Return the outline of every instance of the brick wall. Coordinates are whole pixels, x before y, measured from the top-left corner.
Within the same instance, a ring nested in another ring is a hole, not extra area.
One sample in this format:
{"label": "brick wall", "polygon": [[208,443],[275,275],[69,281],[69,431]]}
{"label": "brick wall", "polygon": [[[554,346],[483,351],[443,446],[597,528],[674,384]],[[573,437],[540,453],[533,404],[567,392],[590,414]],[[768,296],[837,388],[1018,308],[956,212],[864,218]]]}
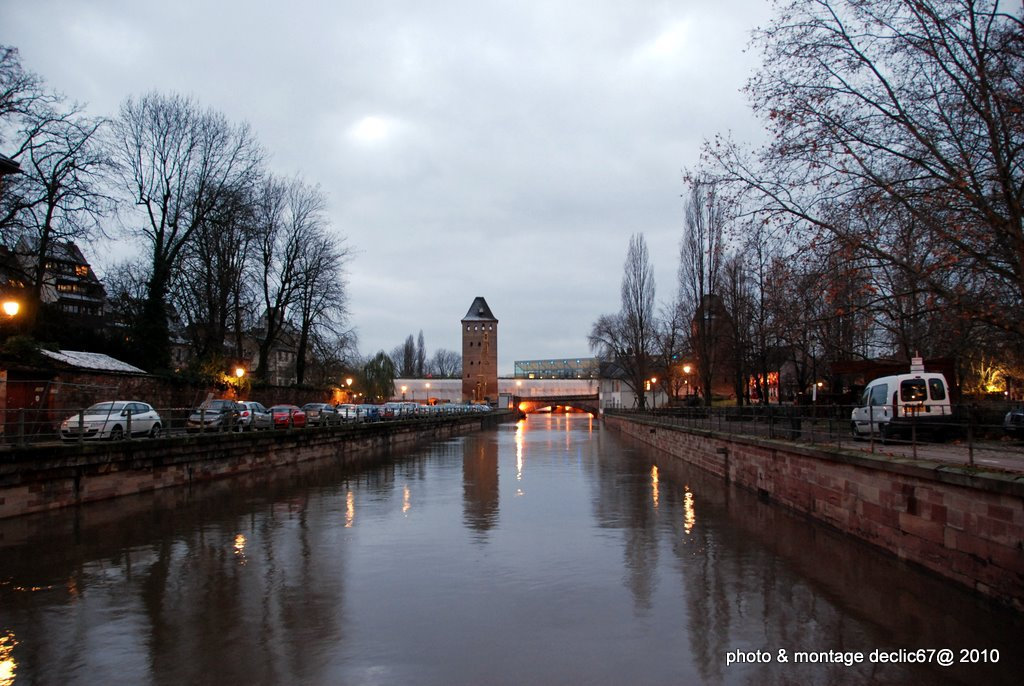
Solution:
{"label": "brick wall", "polygon": [[895,462],[880,456],[788,444],[780,441],[720,435],[713,432],[665,426],[651,420],[606,415],[604,424],[783,505],[889,551],[900,557],[1020,610],[1024,610],[1024,481],[1018,475],[980,472],[951,465]]}
{"label": "brick wall", "polygon": [[29,447],[3,452],[0,456],[0,517],[10,517],[193,483],[320,459],[331,459],[354,465],[379,459],[387,450],[420,441],[434,440],[472,431],[505,419],[508,412],[487,415],[270,432],[213,434],[78,445]]}

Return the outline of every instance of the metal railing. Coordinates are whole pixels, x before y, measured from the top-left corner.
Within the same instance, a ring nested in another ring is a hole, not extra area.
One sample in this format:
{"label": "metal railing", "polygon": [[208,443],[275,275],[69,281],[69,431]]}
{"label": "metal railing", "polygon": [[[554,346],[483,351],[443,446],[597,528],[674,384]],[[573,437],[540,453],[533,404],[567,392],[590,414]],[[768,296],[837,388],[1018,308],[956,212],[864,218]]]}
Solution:
{"label": "metal railing", "polygon": [[[243,419],[240,412],[219,413],[209,412],[204,408],[181,407],[153,408],[160,417],[156,426],[147,416],[129,411],[109,411],[98,418],[87,414],[85,407],[73,409],[31,408],[0,409],[0,449],[37,444],[66,444],[92,442],[100,440],[138,440],[189,435],[219,434],[252,430],[252,416]],[[328,430],[342,426],[380,422],[417,421],[474,414],[467,406],[453,405],[429,410],[407,411],[390,415],[359,409],[353,416],[335,415],[335,419],[304,427],[290,411],[287,422],[277,422],[272,417],[264,430],[270,431],[311,430]]]}
{"label": "metal railing", "polygon": [[897,432],[883,422],[871,423],[859,432],[853,427],[853,406],[831,405],[753,405],[738,407],[690,407],[640,410],[606,408],[606,414],[638,416],[674,427],[790,441],[801,444],[831,446],[841,449],[854,449],[891,456],[1017,469],[1024,469],[1024,426],[1004,427],[1003,416],[1012,408],[1004,405],[988,407],[969,405],[955,406],[948,421],[936,422],[934,417],[909,417],[899,422]]}

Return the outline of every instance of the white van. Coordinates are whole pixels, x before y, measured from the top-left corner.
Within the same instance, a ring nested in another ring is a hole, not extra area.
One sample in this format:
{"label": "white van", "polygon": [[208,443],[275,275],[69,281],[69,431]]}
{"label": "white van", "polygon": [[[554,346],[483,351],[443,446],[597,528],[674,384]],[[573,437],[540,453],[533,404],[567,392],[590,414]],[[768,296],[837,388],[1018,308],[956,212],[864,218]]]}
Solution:
{"label": "white van", "polygon": [[929,432],[941,438],[953,422],[949,384],[942,373],[926,373],[921,358],[913,358],[910,373],[883,377],[871,381],[865,389],[858,407],[853,410],[851,418],[851,430],[855,438],[877,433],[882,439],[897,434],[909,434],[915,427]]}

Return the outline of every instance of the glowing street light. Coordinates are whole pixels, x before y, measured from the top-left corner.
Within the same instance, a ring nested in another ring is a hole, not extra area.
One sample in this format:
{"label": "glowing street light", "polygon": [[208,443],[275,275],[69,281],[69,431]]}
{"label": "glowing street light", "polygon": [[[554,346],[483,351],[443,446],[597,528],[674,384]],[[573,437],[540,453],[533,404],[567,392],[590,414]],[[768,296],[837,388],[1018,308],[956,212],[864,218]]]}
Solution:
{"label": "glowing street light", "polygon": [[7,316],[12,318],[18,314],[20,310],[20,303],[15,300],[4,300],[1,307],[2,307],[3,313]]}
{"label": "glowing street light", "polygon": [[246,373],[244,368],[240,366],[239,366],[235,368],[234,372],[235,376],[239,379],[241,379],[245,376],[245,372]]}
{"label": "glowing street light", "polygon": [[407,389],[407,385],[402,385],[401,387],[402,397],[403,402],[405,399]]}

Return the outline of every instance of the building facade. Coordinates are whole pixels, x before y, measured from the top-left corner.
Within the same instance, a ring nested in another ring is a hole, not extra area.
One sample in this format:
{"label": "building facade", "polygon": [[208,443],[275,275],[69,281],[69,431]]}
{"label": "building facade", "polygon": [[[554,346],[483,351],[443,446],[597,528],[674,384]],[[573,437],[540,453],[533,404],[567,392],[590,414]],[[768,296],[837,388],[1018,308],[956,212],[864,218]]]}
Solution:
{"label": "building facade", "polygon": [[483,297],[476,297],[461,323],[462,327],[462,351],[463,363],[462,396],[463,401],[488,402],[497,400],[498,392],[497,340],[498,322]]}
{"label": "building facade", "polygon": [[595,379],[599,377],[599,360],[593,357],[577,358],[542,359],[540,360],[518,360],[514,362],[514,377],[526,379]]}
{"label": "building facade", "polygon": [[[106,298],[106,291],[81,251],[74,242],[52,242],[48,247],[44,260],[40,298],[42,303],[54,306],[68,320],[83,326],[98,327],[103,325],[104,305]],[[24,274],[32,274],[36,268],[35,262],[39,259],[39,246],[37,240],[22,237],[17,244],[14,251]]]}

